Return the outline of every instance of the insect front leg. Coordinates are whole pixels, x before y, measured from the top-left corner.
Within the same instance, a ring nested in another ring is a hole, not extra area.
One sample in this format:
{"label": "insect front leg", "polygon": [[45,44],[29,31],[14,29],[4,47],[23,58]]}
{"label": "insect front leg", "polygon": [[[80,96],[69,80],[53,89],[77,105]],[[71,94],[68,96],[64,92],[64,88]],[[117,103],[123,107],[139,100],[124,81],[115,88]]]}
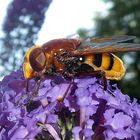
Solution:
{"label": "insect front leg", "polygon": [[[36,78],[35,80],[36,84],[35,85],[35,89],[28,100],[30,102],[33,97],[38,95],[39,87],[40,87],[41,79],[40,78]],[[30,93],[30,87],[29,80],[26,80],[25,86],[25,90],[26,96],[29,96],[30,95],[29,91]],[[19,101],[24,97],[22,95],[22,97]]]}
{"label": "insect front leg", "polygon": [[39,87],[40,89],[41,79],[38,80],[34,80],[36,81],[35,91],[33,95],[35,96],[38,95]]}
{"label": "insect front leg", "polygon": [[25,83],[25,94],[20,97],[16,103],[17,106],[19,106],[19,104],[22,100],[24,98],[27,96],[28,96],[29,92],[29,80],[26,80]]}
{"label": "insect front leg", "polygon": [[25,83],[25,93],[28,94],[29,90],[29,80],[26,80]]}

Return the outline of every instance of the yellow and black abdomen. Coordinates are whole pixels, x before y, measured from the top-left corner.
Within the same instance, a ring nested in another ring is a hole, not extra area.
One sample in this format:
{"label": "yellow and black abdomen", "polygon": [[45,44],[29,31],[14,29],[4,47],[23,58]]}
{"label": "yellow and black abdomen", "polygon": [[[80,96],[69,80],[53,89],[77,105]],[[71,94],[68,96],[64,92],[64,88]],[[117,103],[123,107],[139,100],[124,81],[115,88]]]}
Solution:
{"label": "yellow and black abdomen", "polygon": [[99,54],[92,54],[84,56],[84,63],[89,65],[95,70],[93,71],[101,70],[105,72],[105,75],[107,79],[118,80],[119,80],[124,76],[125,72],[125,68],[121,59],[113,54],[109,53],[101,53]]}

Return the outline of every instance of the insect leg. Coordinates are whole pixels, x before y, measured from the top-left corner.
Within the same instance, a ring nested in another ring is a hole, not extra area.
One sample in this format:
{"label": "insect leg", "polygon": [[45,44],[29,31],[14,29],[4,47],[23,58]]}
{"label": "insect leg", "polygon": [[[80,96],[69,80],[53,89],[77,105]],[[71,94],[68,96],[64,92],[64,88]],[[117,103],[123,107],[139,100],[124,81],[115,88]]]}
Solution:
{"label": "insect leg", "polygon": [[72,85],[74,81],[74,79],[72,78],[65,92],[62,97],[59,97],[57,98],[58,102],[63,102],[65,98],[68,93],[70,88]]}
{"label": "insect leg", "polygon": [[26,80],[25,83],[25,89],[26,95],[29,91],[29,80]]}
{"label": "insect leg", "polygon": [[17,102],[16,103],[17,106],[19,106],[20,101],[25,97],[28,95],[29,89],[29,80],[26,80],[25,83],[25,94],[19,98]]}
{"label": "insect leg", "polygon": [[[30,102],[33,98],[34,97],[38,95],[38,93],[41,81],[40,79],[38,80],[35,79],[36,82],[35,89],[28,100],[29,101],[25,104],[31,103]],[[26,90],[26,95],[28,95],[29,91],[30,93],[29,88],[29,81],[27,79],[26,84],[26,88],[25,86]]]}
{"label": "insect leg", "polygon": [[107,90],[107,81],[105,76],[105,72],[101,70],[97,70],[97,71],[86,72],[82,72],[75,75],[78,76],[101,76],[102,80],[102,84],[104,88],[104,90]]}
{"label": "insect leg", "polygon": [[[41,81],[41,79],[35,79],[37,87],[36,87],[34,95],[37,95],[40,85]],[[29,90],[29,80],[26,80],[25,87],[26,94],[28,94]]]}
{"label": "insect leg", "polygon": [[41,78],[38,80],[37,78],[36,83],[36,87],[35,91],[33,95],[34,96],[38,95],[39,88],[41,83]]}

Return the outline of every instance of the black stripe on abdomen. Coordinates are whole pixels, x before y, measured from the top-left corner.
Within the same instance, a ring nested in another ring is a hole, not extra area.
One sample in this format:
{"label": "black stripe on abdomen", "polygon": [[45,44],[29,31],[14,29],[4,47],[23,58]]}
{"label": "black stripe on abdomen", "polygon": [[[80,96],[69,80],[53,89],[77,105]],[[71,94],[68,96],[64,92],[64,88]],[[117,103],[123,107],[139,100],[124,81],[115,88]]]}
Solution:
{"label": "black stripe on abdomen", "polygon": [[113,66],[114,62],[114,56],[111,54],[109,54],[110,59],[110,63],[109,66],[107,70],[111,70]]}
{"label": "black stripe on abdomen", "polygon": [[93,63],[95,66],[100,67],[102,63],[102,54],[94,54],[94,58]]}

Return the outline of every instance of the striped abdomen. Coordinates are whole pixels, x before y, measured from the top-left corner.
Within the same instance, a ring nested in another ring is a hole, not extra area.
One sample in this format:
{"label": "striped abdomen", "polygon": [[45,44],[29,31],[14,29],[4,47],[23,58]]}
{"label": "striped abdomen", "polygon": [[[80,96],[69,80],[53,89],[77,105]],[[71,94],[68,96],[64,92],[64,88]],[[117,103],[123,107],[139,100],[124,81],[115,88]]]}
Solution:
{"label": "striped abdomen", "polygon": [[94,71],[99,70],[100,70],[104,71],[107,79],[112,79],[119,80],[124,76],[125,72],[125,68],[123,64],[122,60],[113,54],[109,53],[103,53],[101,54],[93,54],[87,55],[83,57],[83,63],[90,65],[94,70]]}

